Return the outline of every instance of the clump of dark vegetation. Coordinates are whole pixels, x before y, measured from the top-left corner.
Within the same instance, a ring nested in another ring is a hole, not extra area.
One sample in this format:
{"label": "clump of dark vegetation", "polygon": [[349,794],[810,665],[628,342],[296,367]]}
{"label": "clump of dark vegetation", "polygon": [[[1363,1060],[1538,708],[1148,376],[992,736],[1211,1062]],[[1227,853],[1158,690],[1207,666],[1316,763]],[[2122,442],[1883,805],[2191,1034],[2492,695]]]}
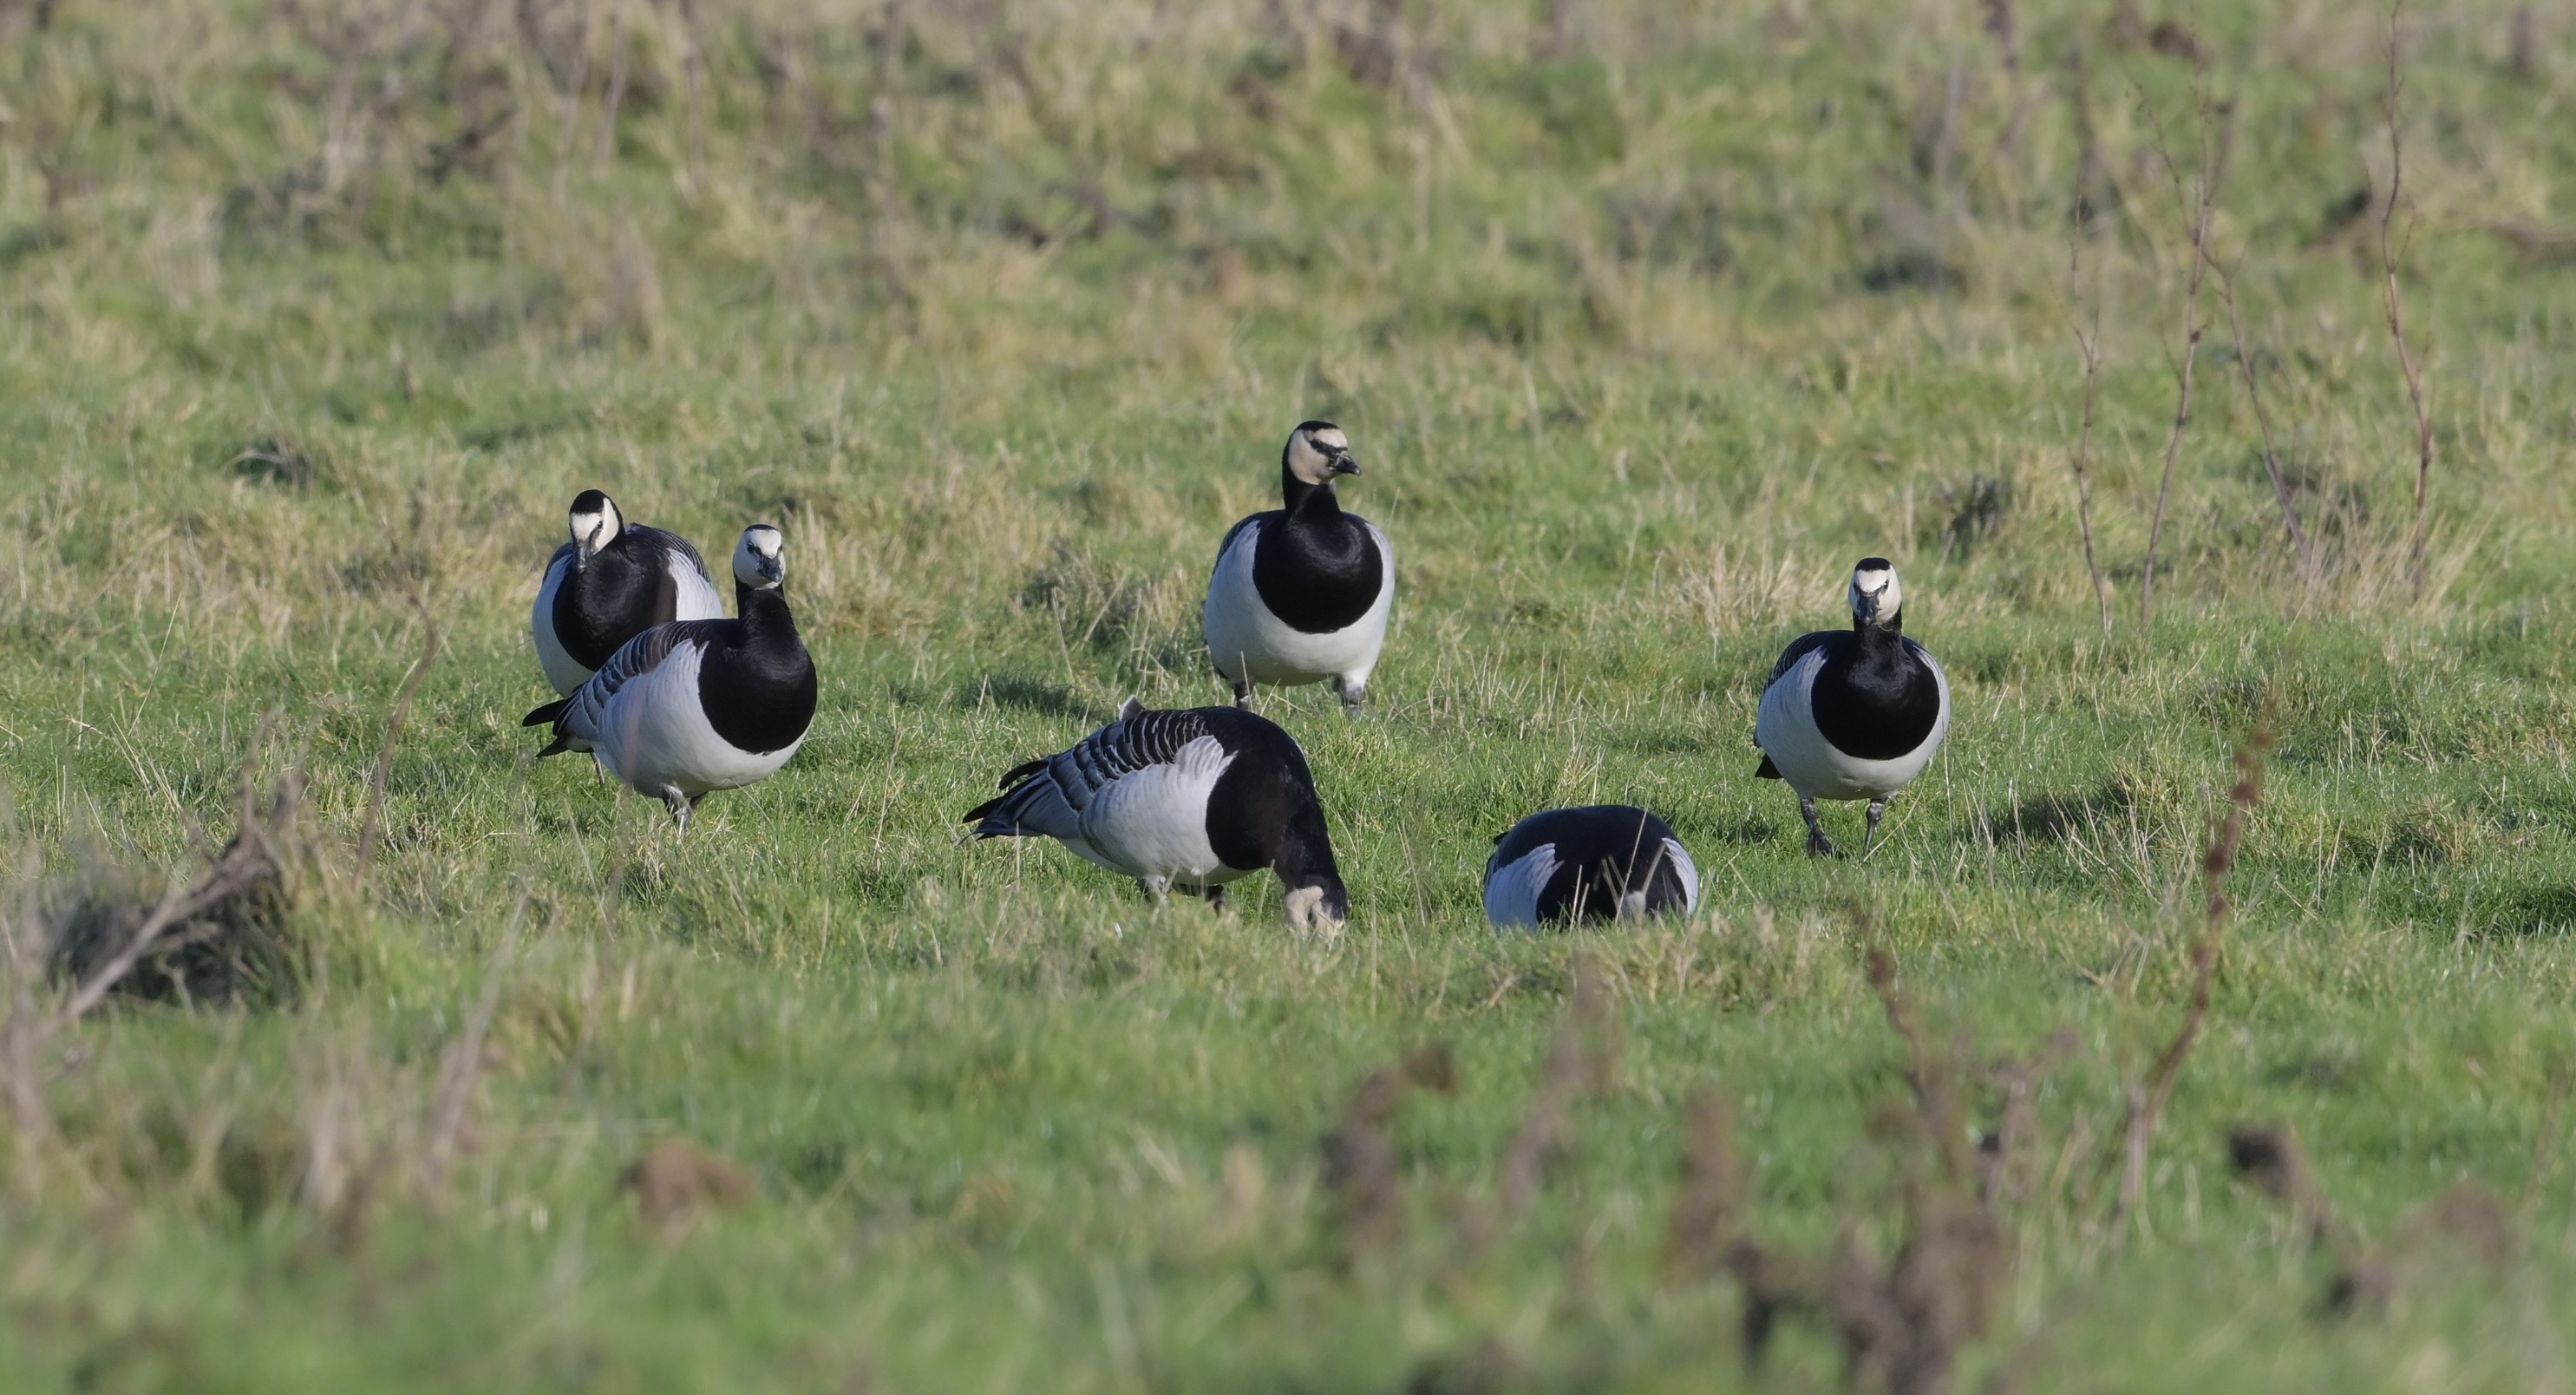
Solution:
{"label": "clump of dark vegetation", "polygon": [[290,992],[302,958],[293,920],[303,870],[310,856],[299,771],[290,769],[262,793],[245,771],[235,834],[192,880],[153,897],[140,873],[104,870],[58,917],[49,959],[54,975],[72,988],[67,1008],[74,1017],[104,997],[223,1004],[272,1000]]}
{"label": "clump of dark vegetation", "polygon": [[2524,1227],[2501,1197],[2473,1182],[2454,1183],[2412,1208],[2383,1239],[2368,1241],[2338,1217],[2293,1132],[2272,1126],[2242,1126],[2228,1132],[2226,1142],[2232,1169],[2250,1189],[2289,1208],[2307,1242],[2325,1252],[2332,1262],[2318,1308],[2322,1317],[2387,1317],[2409,1295],[2430,1287],[2433,1282],[2474,1275],[2495,1283],[2525,1244]]}
{"label": "clump of dark vegetation", "polygon": [[753,1175],[733,1159],[686,1138],[670,1137],[657,1140],[619,1177],[620,1187],[634,1195],[638,1212],[667,1235],[679,1233],[700,1216],[741,1208],[754,1193]]}

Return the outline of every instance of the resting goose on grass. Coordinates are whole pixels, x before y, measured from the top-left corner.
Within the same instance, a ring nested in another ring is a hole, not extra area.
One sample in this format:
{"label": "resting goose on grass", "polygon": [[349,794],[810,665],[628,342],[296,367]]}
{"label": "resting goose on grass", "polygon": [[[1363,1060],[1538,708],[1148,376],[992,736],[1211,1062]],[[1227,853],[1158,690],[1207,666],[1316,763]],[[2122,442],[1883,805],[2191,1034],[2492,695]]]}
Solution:
{"label": "resting goose on grass", "polygon": [[1544,923],[1631,919],[1670,912],[1689,914],[1696,906],[1699,881],[1694,863],[1668,825],[1654,814],[1631,805],[1600,805],[1549,810],[1529,816],[1498,837],[1484,876],[1483,899],[1488,920],[1499,928],[1535,928]]}
{"label": "resting goose on grass", "polygon": [[1224,884],[1266,868],[1276,872],[1286,890],[1286,912],[1293,928],[1335,930],[1348,918],[1349,905],[1305,755],[1286,731],[1258,715],[1228,707],[1149,711],[1131,697],[1115,719],[1061,754],[1028,761],[1002,777],[1002,794],[965,814],[977,837],[1049,836],[1087,860],[1133,878],[1158,901],[1177,885],[1221,906]]}
{"label": "resting goose on grass", "polygon": [[604,771],[636,792],[663,798],[684,833],[697,800],[708,791],[748,785],[777,771],[802,744],[817,706],[816,672],[783,594],[783,534],[770,524],[746,528],[733,558],[739,618],[679,621],[655,626],[630,640],[567,698],[529,712],[524,724],[554,723],[555,739],[539,755],[587,748]]}
{"label": "resting goose on grass", "polygon": [[1756,717],[1755,743],[1765,753],[1757,777],[1783,780],[1799,795],[1811,856],[1837,855],[1819,822],[1816,800],[1869,800],[1863,855],[1870,851],[1886,804],[1927,766],[1945,737],[1951,709],[1945,673],[1924,647],[1901,633],[1901,590],[1891,562],[1872,556],[1857,563],[1849,586],[1852,629],[1809,633],[1789,645],[1773,668]]}
{"label": "resting goose on grass", "polygon": [[1283,509],[1254,514],[1237,522],[1222,541],[1203,609],[1203,628],[1214,669],[1233,686],[1236,707],[1249,708],[1255,683],[1295,685],[1334,680],[1347,712],[1358,714],[1385,636],[1395,585],[1394,559],[1386,536],[1365,518],[1342,511],[1333,485],[1336,476],[1362,472],[1340,427],[1311,419],[1292,431],[1282,455]]}
{"label": "resting goose on grass", "polygon": [[568,513],[571,538],[551,555],[531,615],[532,634],[543,671],[559,694],[569,696],[629,640],[659,623],[720,618],[721,602],[704,559],[687,540],[664,530],[624,522],[616,504],[603,492],[592,488],[577,495]]}

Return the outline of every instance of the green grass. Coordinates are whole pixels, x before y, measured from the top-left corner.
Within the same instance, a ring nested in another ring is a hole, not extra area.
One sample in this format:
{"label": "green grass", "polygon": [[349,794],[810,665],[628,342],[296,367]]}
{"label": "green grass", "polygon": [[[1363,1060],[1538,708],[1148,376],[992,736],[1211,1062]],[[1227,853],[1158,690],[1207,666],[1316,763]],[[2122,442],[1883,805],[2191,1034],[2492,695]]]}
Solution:
{"label": "green grass", "polygon": [[[2570,444],[2576,269],[2487,231],[2550,228],[2575,164],[2566,24],[2543,13],[2522,75],[2502,3],[2408,13],[2406,306],[2439,437],[2427,593],[2408,585],[2414,429],[2385,332],[2371,228],[2330,214],[2383,160],[2375,15],[2286,6],[2198,16],[2235,135],[2219,228],[2317,566],[2289,556],[2223,318],[2203,341],[2150,625],[2136,615],[2188,265],[2152,131],[2190,148],[2193,72],[2059,3],[2022,10],[2016,74],[1972,8],[1824,3],[1723,18],[1662,0],[1583,8],[1555,43],[1539,6],[1403,6],[1398,76],[1377,86],[1364,8],[1051,4],[885,22],[879,7],[602,5],[578,99],[566,99],[581,6],[500,7],[460,39],[428,12],[73,2],[0,22],[0,747],[16,977],[30,980],[52,914],[105,866],[175,867],[223,836],[262,719],[305,772],[319,854],[292,925],[311,967],[280,1002],[103,1010],[4,1073],[39,1085],[52,1136],[11,1135],[0,1205],[0,1382],[12,1390],[1838,1390],[1836,1341],[1804,1323],[1747,1374],[1737,1285],[1657,1276],[1694,1092],[1731,1103],[1757,1238],[1806,1252],[1897,1243],[1906,1059],[1862,967],[1878,936],[1937,1046],[1974,1062],[2066,1043],[2035,1099],[2042,1182],[2008,1209],[2014,1269],[1959,1387],[2011,1368],[2032,1388],[2537,1390],[2576,1374],[2576,1161],[2559,1138],[2576,1043]],[[1012,763],[1070,742],[1133,693],[1158,706],[1219,701],[1196,644],[1198,591],[1224,526],[1272,496],[1279,440],[1304,416],[1339,420],[1370,468],[1344,495],[1395,539],[1402,592],[1366,722],[1318,690],[1264,696],[1312,757],[1355,904],[1338,941],[1293,938],[1267,884],[1227,914],[1163,907],[1052,846],[960,843],[958,819]],[[777,778],[708,800],[688,838],[517,725],[542,696],[525,610],[571,494],[589,484],[713,549],[755,518],[779,521],[825,696],[813,738]],[[1783,641],[1834,620],[1849,564],[1888,554],[1958,699],[1950,742],[1867,861],[1810,863],[1788,794],[1750,776],[1757,685]],[[1663,812],[1700,861],[1708,907],[1689,923],[1497,939],[1475,886],[1491,837],[1537,807],[1615,798]],[[2276,740],[2237,868],[2224,964],[2126,1225],[2111,1225],[2105,1160],[2189,993],[2201,851],[2253,728]],[[1389,1249],[1346,1267],[1318,1149],[1365,1075],[1433,1041],[1453,1048],[1459,1090],[1411,1099],[1392,1124],[1410,1221]],[[1579,966],[1600,984],[1618,1049],[1535,1203],[1483,1249],[1464,1243],[1539,1084]],[[2288,1125],[2341,1221],[2408,1275],[2384,1313],[2326,1314],[2332,1258],[2227,1172],[2227,1128]],[[754,1199],[667,1230],[640,1216],[619,1175],[669,1134],[741,1162]],[[2083,386],[2067,317],[2101,311],[2095,519],[2114,625],[2097,623],[2066,466]],[[2065,56],[2080,43],[2118,217],[2067,274],[2076,141]],[[2513,1244],[2492,1268],[2408,1236],[2414,1208],[2462,1181],[2503,1199]],[[423,645],[416,595],[444,641],[393,755],[383,849],[362,884],[348,870],[394,692]],[[489,1028],[444,1173],[430,1166],[441,1081],[489,994]],[[624,106],[603,155],[612,32],[627,46]]]}

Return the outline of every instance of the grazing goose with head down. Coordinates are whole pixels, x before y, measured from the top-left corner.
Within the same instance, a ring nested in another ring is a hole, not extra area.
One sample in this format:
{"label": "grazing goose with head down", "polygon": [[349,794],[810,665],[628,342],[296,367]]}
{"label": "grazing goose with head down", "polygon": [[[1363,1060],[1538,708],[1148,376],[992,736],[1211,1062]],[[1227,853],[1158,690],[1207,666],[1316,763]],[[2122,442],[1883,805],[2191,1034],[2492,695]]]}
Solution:
{"label": "grazing goose with head down", "polygon": [[1280,876],[1291,926],[1335,930],[1349,917],[1349,903],[1305,756],[1288,733],[1259,715],[1227,707],[1149,711],[1131,697],[1115,719],[1060,754],[1029,761],[1002,777],[1002,794],[965,814],[978,837],[1049,836],[1092,863],[1137,879],[1146,892],[1159,900],[1177,885],[1222,906],[1223,885],[1266,867]]}
{"label": "grazing goose with head down", "polygon": [[1484,876],[1483,899],[1488,920],[1499,928],[1535,928],[1544,923],[1633,919],[1665,912],[1689,914],[1697,904],[1698,880],[1695,864],[1665,821],[1635,806],[1604,805],[1554,809],[1531,815],[1498,837]]}
{"label": "grazing goose with head down", "polygon": [[568,517],[571,540],[558,547],[547,564],[530,618],[533,638],[544,673],[560,695],[570,695],[630,639],[659,623],[720,618],[720,599],[704,559],[686,539],[661,529],[625,522],[613,501],[602,491],[589,488],[574,498]]}
{"label": "grazing goose with head down", "polygon": [[1754,741],[1765,753],[1758,777],[1782,779],[1797,793],[1809,832],[1809,855],[1837,855],[1819,822],[1816,799],[1868,800],[1864,856],[1870,850],[1887,803],[1926,767],[1944,739],[1951,709],[1945,673],[1924,647],[1901,633],[1901,592],[1893,565],[1872,556],[1857,563],[1849,586],[1853,628],[1810,633],[1790,644],[1777,661],[1761,700]]}
{"label": "grazing goose with head down", "polygon": [[1395,588],[1394,558],[1386,536],[1367,519],[1342,511],[1333,486],[1336,476],[1362,472],[1343,432],[1330,422],[1309,420],[1292,431],[1282,455],[1283,509],[1254,514],[1236,523],[1221,544],[1203,609],[1203,628],[1214,669],[1232,684],[1237,707],[1249,708],[1255,683],[1298,685],[1330,679],[1336,683],[1347,712],[1357,715],[1383,644]]}
{"label": "grazing goose with head down", "polygon": [[783,595],[783,534],[770,524],[746,528],[734,556],[739,618],[676,621],[651,628],[628,642],[569,697],[529,713],[524,724],[554,723],[555,739],[539,755],[586,748],[610,775],[637,792],[663,798],[684,833],[697,800],[707,791],[748,785],[777,771],[802,744],[817,706],[817,675]]}

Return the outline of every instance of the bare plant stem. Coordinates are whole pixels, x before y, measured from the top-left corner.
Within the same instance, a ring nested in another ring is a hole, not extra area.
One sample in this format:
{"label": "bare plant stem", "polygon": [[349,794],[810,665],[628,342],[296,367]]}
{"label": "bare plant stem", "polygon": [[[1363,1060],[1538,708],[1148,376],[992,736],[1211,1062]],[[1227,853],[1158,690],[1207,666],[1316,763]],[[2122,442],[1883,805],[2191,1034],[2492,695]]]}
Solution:
{"label": "bare plant stem", "polygon": [[2177,408],[2164,450],[2161,478],[2146,553],[2140,603],[2140,625],[2151,624],[2158,554],[2181,442],[2189,424],[2197,350],[2204,328],[2200,315],[2200,301],[2206,263],[2205,250],[2225,168],[2220,143],[2212,140],[2213,112],[2203,90],[2199,96],[2199,158],[2190,198],[2185,201],[2182,180],[2158,120],[2156,147],[2186,215],[2186,227],[2191,253],[2183,300],[2183,352],[2179,370]]}
{"label": "bare plant stem", "polygon": [[2225,884],[2242,842],[2247,814],[2259,804],[2262,792],[2263,754],[2273,740],[2267,725],[2259,728],[2234,751],[2237,780],[2230,792],[2228,809],[2202,858],[2205,898],[2203,923],[2187,949],[2193,971],[2193,985],[2181,1025],[2158,1056],[2146,1080],[2128,1088],[2121,1182],[2112,1221],[2115,1232],[2132,1215],[2143,1188],[2149,1147],[2185,1061],[2205,1021],[2231,906]]}
{"label": "bare plant stem", "polygon": [[368,807],[362,822],[354,863],[354,878],[362,882],[380,833],[382,816],[387,797],[391,762],[418,688],[441,651],[441,639],[426,606],[416,590],[410,598],[425,627],[423,649],[400,685],[371,779]]}
{"label": "bare plant stem", "polygon": [[2270,418],[2259,388],[2259,380],[2244,333],[2236,290],[2235,268],[2210,255],[2210,266],[2218,278],[2221,298],[2229,320],[2231,341],[2263,442],[2263,461],[2291,540],[2299,555],[2303,587],[2313,587],[2317,578],[2313,552],[2281,467]]}
{"label": "bare plant stem", "polygon": [[2403,196],[2402,126],[2400,103],[2403,85],[2398,26],[2403,5],[2392,5],[2385,53],[2387,77],[2381,100],[2391,159],[2390,184],[2378,218],[2378,241],[2386,292],[2387,320],[2417,428],[2417,474],[2409,559],[2412,595],[2419,603],[2424,593],[2429,514],[2429,478],[2434,456],[2434,437],[2420,375],[2405,337],[2399,279],[2400,251],[2393,233],[2393,218]]}
{"label": "bare plant stem", "polygon": [[597,0],[589,0],[583,6],[577,44],[571,63],[571,72],[564,97],[552,184],[552,198],[559,207],[566,201],[570,160],[575,143],[581,110],[582,96],[587,83],[591,51],[597,18]]}
{"label": "bare plant stem", "polygon": [[[2110,591],[2098,560],[2091,510],[2090,451],[2097,406],[2101,360],[2099,317],[2099,297],[2093,301],[2091,327],[2069,314],[2070,325],[2081,357],[2084,372],[2079,437],[2069,463],[2076,487],[2079,523],[2087,571],[2096,597],[2101,627],[2106,641],[2112,636]],[[2069,232],[2074,252],[2069,270],[2080,268],[2080,253],[2084,234],[2079,226]]]}

